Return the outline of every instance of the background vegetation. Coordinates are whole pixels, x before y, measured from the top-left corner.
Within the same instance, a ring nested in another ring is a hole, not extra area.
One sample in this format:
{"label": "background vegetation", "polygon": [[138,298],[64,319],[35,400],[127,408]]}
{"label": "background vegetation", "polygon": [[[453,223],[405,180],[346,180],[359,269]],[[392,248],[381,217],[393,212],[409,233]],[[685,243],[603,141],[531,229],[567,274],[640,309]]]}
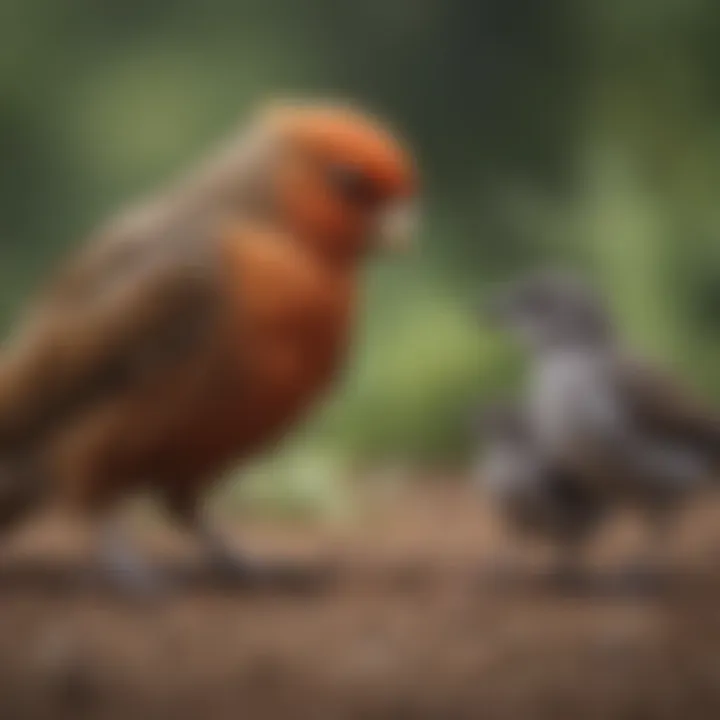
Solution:
{"label": "background vegetation", "polygon": [[7,326],[26,293],[59,256],[113,209],[182,169],[258,101],[277,94],[337,95],[356,99],[392,118],[416,148],[425,178],[426,217],[420,252],[410,260],[378,266],[369,277],[366,307],[355,360],[342,391],[297,439],[282,467],[295,469],[294,482],[272,486],[304,496],[307,479],[333,474],[317,470],[369,460],[418,461],[459,459],[467,448],[466,417],[471,400],[512,384],[517,365],[501,342],[475,321],[474,307],[490,285],[540,263],[569,264],[583,268],[608,292],[629,335],[642,347],[679,366],[707,394],[720,395],[720,205],[717,201],[720,147],[720,4],[710,0],[303,0],[2,0],[0,7],[0,320]]}

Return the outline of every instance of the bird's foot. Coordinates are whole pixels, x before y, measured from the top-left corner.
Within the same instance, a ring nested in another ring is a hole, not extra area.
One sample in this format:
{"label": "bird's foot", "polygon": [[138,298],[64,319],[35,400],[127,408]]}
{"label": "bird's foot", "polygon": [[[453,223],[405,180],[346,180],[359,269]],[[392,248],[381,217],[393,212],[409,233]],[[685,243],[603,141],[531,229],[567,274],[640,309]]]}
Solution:
{"label": "bird's foot", "polygon": [[96,566],[99,571],[101,584],[121,596],[133,599],[151,599],[167,595],[171,589],[170,578],[147,562],[135,549],[127,536],[125,527],[117,515],[105,519],[100,529],[99,547]]}

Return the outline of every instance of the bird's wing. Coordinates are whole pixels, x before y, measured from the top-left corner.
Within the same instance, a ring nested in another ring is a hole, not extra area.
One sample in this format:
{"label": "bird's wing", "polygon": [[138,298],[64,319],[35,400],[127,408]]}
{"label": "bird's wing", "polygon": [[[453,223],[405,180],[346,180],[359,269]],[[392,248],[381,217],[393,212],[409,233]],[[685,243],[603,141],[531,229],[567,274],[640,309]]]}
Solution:
{"label": "bird's wing", "polygon": [[670,375],[635,358],[623,357],[616,364],[615,380],[617,384],[618,392],[631,416],[639,426],[648,430],[659,437],[688,444],[720,456],[720,415],[685,387],[681,385]]}
{"label": "bird's wing", "polygon": [[124,224],[92,242],[55,276],[0,355],[0,445],[22,444],[65,423],[78,413],[114,393],[128,392],[201,346],[203,334],[209,330],[218,307],[218,266],[212,245],[187,226],[179,236],[165,228],[158,238],[146,235],[149,228],[142,223],[136,227]]}

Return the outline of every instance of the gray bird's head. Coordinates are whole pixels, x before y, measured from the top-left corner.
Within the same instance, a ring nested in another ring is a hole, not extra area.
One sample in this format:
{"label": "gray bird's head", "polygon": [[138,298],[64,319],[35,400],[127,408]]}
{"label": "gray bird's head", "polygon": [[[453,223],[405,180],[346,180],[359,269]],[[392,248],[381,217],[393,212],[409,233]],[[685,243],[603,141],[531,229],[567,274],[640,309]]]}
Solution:
{"label": "gray bird's head", "polygon": [[493,322],[508,330],[533,351],[545,351],[560,348],[591,347],[603,348],[612,342],[613,334],[612,324],[605,304],[589,285],[573,275],[566,273],[544,271],[526,277],[510,285],[491,297],[486,312]]}

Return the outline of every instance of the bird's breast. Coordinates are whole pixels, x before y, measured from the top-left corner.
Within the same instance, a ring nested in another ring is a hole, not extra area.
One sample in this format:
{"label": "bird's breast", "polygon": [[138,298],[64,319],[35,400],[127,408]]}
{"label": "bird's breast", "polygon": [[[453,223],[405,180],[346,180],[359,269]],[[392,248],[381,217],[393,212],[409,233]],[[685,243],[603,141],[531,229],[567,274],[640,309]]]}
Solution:
{"label": "bird's breast", "polygon": [[238,380],[228,401],[233,405],[226,424],[233,450],[250,453],[281,436],[329,386],[337,375],[347,354],[355,294],[355,276],[351,269],[328,266],[305,254],[283,238],[260,238],[248,237],[231,248],[228,257],[229,276],[237,288],[232,309],[232,360]]}
{"label": "bird's breast", "polygon": [[592,445],[614,431],[616,425],[619,421],[615,398],[605,376],[603,363],[599,359],[577,352],[567,352],[547,358],[536,367],[531,388],[529,413],[539,438],[544,448],[551,456],[566,457]]}

